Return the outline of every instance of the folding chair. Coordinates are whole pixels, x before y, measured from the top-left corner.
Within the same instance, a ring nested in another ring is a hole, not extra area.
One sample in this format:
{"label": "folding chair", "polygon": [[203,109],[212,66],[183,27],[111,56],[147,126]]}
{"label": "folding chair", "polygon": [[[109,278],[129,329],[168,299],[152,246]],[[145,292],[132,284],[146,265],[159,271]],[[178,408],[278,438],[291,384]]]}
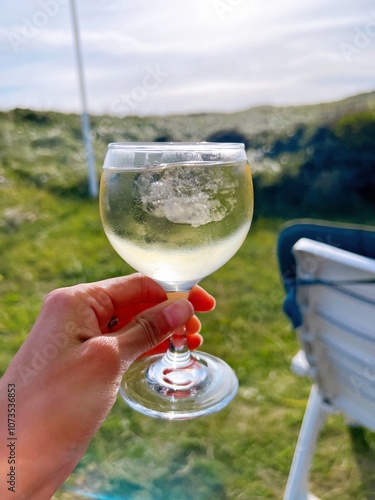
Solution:
{"label": "folding chair", "polygon": [[[297,374],[310,376],[313,383],[298,440],[283,500],[296,500],[317,499],[308,490],[308,476],[319,432],[329,411],[340,411],[351,421],[375,431],[375,260],[369,257],[375,256],[375,231],[360,227],[343,228],[344,232],[341,240],[338,226],[330,227],[326,224],[301,221],[290,225],[280,233],[278,245],[280,267],[287,294],[284,309],[292,321],[298,335],[302,348],[292,361],[292,368]],[[339,248],[347,246],[367,256]],[[320,242],[319,240],[335,242],[335,246]],[[307,233],[315,239],[300,238]]]}

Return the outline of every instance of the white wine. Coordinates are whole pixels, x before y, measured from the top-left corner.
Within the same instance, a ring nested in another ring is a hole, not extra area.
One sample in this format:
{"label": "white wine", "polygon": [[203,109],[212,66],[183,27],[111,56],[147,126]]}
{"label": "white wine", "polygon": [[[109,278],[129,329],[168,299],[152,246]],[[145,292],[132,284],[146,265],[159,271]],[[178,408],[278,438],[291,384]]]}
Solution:
{"label": "white wine", "polygon": [[134,244],[129,241],[110,232],[107,233],[109,240],[116,251],[127,263],[137,270],[159,282],[175,283],[198,282],[199,279],[212,273],[228,261],[242,244],[249,229],[249,225],[243,225],[240,229],[233,233],[230,237],[211,243],[207,246],[198,246],[194,248],[188,248],[185,250],[172,250],[164,249],[163,246],[151,246],[147,245],[142,248]]}
{"label": "white wine", "polygon": [[161,283],[168,289],[188,288],[226,263],[237,251],[242,244],[250,227],[253,208],[253,195],[250,169],[246,161],[232,163],[191,163],[165,164],[134,169],[104,168],[101,186],[101,215],[105,231],[110,242],[119,255],[135,269]]}

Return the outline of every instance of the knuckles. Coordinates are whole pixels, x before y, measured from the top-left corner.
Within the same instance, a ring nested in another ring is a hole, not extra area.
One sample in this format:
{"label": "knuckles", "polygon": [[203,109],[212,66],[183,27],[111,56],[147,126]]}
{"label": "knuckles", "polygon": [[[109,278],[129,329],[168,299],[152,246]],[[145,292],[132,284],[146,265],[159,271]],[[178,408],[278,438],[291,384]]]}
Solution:
{"label": "knuckles", "polygon": [[115,339],[102,336],[100,337],[93,337],[87,342],[83,344],[83,349],[84,353],[82,356],[82,362],[84,359],[84,365],[87,367],[91,367],[96,373],[101,374],[101,376],[110,379],[114,377],[116,378],[121,372],[121,358],[117,341]]}
{"label": "knuckles", "polygon": [[53,309],[57,307],[60,308],[68,308],[72,306],[75,302],[75,298],[71,288],[60,288],[52,291],[47,295],[44,301],[44,307]]}

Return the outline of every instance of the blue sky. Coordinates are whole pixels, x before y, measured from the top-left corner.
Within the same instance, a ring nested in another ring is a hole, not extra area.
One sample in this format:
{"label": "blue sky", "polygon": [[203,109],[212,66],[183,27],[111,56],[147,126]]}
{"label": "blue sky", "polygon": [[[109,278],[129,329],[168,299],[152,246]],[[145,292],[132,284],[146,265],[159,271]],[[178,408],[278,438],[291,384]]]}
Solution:
{"label": "blue sky", "polygon": [[[90,113],[135,114],[161,114],[241,110],[259,104],[273,104],[277,105],[311,103],[334,100],[375,89],[375,5],[373,0],[311,0],[305,3],[294,0],[172,0],[138,0],[133,2],[121,0],[76,0],[80,24],[89,109]],[[69,0],[18,0],[14,2],[2,2],[0,9],[0,109],[26,107],[78,112],[80,107]]]}

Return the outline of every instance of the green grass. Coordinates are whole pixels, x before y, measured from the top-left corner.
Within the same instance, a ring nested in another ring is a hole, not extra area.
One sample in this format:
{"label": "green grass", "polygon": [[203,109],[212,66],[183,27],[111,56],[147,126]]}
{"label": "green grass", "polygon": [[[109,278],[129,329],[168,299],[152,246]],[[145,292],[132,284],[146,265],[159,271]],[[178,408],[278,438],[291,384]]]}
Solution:
{"label": "green grass", "polygon": [[[132,411],[119,399],[76,471],[67,484],[106,492],[108,496],[136,500],[225,500],[281,499],[310,388],[309,382],[290,373],[290,362],[298,347],[293,331],[281,311],[283,292],[278,273],[275,249],[277,233],[283,220],[255,220],[244,246],[232,260],[202,283],[217,299],[217,310],[201,316],[205,341],[203,349],[226,360],[238,374],[241,389],[232,404],[218,414],[186,422],[166,422],[147,418]],[[0,170],[0,374],[4,370],[30,329],[39,311],[45,294],[56,287],[97,280],[131,272],[110,246],[101,227],[97,203],[84,196],[84,164],[79,156],[78,135],[79,120],[75,117],[66,117],[67,125],[56,123],[20,126],[8,119],[4,121]],[[365,432],[366,443],[357,438],[353,442],[341,416],[332,414],[320,437],[311,475],[312,491],[324,500],[374,500],[375,478],[373,465],[375,457],[375,435]],[[70,500],[82,497],[63,489],[53,497],[57,500]],[[97,144],[98,162],[104,153],[104,140]],[[22,137],[26,140],[17,149],[14,137]]]}

